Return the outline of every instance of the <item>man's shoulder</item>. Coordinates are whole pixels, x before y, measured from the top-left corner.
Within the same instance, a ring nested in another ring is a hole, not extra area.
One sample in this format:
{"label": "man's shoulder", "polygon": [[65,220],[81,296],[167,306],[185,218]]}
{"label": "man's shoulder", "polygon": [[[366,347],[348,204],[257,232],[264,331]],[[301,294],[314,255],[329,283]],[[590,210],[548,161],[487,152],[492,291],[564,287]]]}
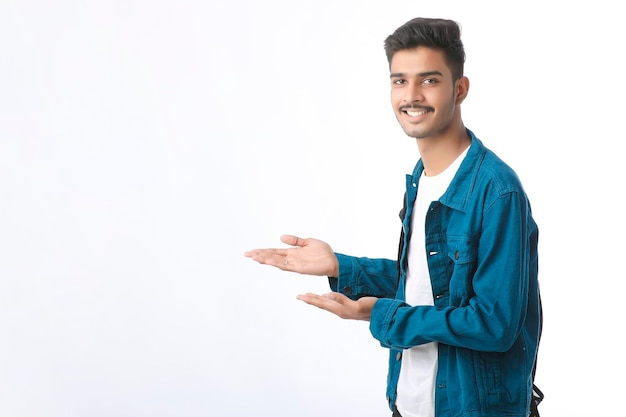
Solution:
{"label": "man's shoulder", "polygon": [[476,179],[477,183],[490,188],[494,191],[500,194],[515,191],[523,192],[522,182],[514,169],[506,162],[495,153],[486,147],[482,161],[477,166]]}
{"label": "man's shoulder", "polygon": [[[503,193],[515,190],[523,190],[521,181],[517,174],[513,168],[472,133],[472,144],[468,156],[468,163],[466,167],[467,171],[464,176],[473,178],[474,182],[474,187],[487,187],[498,193]],[[469,175],[472,170],[475,175]]]}

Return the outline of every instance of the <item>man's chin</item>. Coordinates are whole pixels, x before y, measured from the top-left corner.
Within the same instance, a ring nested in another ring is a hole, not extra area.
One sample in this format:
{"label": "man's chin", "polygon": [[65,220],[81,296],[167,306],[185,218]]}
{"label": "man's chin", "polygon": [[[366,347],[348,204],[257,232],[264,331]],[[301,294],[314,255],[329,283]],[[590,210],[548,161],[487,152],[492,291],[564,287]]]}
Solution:
{"label": "man's chin", "polygon": [[405,132],[407,136],[408,136],[415,139],[422,139],[427,136],[421,131],[413,129],[412,130],[404,129]]}

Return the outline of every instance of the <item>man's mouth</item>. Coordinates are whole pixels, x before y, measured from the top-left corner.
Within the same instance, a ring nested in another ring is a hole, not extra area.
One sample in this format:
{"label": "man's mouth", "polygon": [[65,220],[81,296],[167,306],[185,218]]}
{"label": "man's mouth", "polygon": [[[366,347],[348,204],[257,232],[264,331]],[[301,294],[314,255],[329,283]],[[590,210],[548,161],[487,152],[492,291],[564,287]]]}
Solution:
{"label": "man's mouth", "polygon": [[423,115],[427,113],[433,109],[427,108],[421,108],[405,107],[407,108],[402,108],[401,111],[405,112],[408,116],[413,117],[418,117]]}

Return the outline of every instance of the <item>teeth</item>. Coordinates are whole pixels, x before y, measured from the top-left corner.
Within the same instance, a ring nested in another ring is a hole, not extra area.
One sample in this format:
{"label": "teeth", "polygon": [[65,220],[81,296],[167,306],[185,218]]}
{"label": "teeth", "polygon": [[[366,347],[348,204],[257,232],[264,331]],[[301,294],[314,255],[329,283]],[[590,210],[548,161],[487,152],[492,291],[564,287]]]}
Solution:
{"label": "teeth", "polygon": [[426,111],[413,111],[407,110],[406,112],[409,116],[414,117],[416,117],[426,113]]}

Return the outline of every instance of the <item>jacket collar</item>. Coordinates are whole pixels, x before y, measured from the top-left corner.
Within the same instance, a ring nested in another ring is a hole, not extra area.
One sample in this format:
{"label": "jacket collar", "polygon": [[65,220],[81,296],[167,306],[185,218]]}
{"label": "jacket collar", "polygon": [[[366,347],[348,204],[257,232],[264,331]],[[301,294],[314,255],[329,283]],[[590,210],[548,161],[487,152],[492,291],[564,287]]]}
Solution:
{"label": "jacket collar", "polygon": [[[439,200],[443,204],[453,209],[465,212],[467,204],[470,200],[470,196],[473,191],[479,167],[486,153],[486,149],[482,143],[471,130],[466,129],[471,139],[471,143],[467,153],[458,170],[446,191]],[[418,181],[424,168],[421,157],[414,169],[412,176],[412,182]]]}

